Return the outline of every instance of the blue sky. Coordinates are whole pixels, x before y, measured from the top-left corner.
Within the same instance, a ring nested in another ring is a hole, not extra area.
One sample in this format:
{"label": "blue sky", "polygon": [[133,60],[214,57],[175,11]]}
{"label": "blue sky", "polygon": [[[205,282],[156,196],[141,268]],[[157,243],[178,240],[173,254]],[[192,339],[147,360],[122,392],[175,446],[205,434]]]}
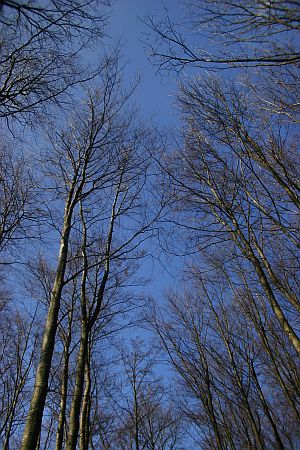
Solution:
{"label": "blue sky", "polygon": [[147,29],[145,25],[141,20],[147,13],[157,16],[158,18],[162,16],[164,7],[168,9],[173,17],[176,16],[181,8],[177,0],[166,0],[163,2],[160,0],[115,0],[112,7],[111,13],[110,24],[108,32],[112,41],[120,39],[124,42],[123,52],[124,58],[128,63],[128,73],[132,76],[139,72],[141,76],[141,82],[136,93],[136,103],[140,110],[143,116],[151,119],[162,126],[173,126],[176,122],[176,114],[172,107],[174,100],[173,95],[176,89],[176,80],[174,74],[162,77],[155,73],[155,69],[148,60],[144,42]]}
{"label": "blue sky", "polygon": [[[160,19],[164,13],[164,8],[168,9],[172,17],[177,17],[181,7],[177,0],[137,0],[115,0],[112,7],[108,31],[109,37],[108,41],[114,42],[119,39],[124,43],[122,52],[125,59],[128,63],[126,71],[126,78],[133,78],[138,72],[142,78],[136,91],[134,100],[143,119],[148,120],[163,130],[177,127],[179,123],[174,105],[177,79],[174,73],[161,75],[156,73],[155,69],[148,60],[147,51],[145,47],[145,34],[148,30],[141,19],[147,14],[154,15]],[[143,262],[143,275],[151,278],[151,283],[144,289],[160,300],[167,288],[174,285],[176,274],[176,268],[181,272],[182,258],[167,257],[168,261],[164,258],[164,267],[155,259]],[[172,274],[166,269],[166,265]]]}

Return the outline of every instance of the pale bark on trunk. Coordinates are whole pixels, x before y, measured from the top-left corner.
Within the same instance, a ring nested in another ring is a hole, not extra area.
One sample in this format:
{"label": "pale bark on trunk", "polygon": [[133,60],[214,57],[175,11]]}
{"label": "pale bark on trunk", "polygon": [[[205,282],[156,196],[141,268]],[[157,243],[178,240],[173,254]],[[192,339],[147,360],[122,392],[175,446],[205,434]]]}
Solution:
{"label": "pale bark on trunk", "polygon": [[82,404],[82,410],[80,420],[80,433],[79,446],[80,450],[88,450],[89,439],[90,415],[90,400],[91,402],[90,395],[91,384],[90,369],[90,360],[89,354],[85,366],[85,385]]}
{"label": "pale bark on trunk", "polygon": [[[260,260],[256,255],[250,241],[245,236],[242,230],[240,229],[238,221],[233,215],[231,210],[226,208],[226,206],[212,185],[209,182],[208,184],[217,202],[220,206],[230,217],[231,225],[223,220],[214,209],[211,205],[213,214],[217,217],[220,222],[225,225],[232,236],[233,240],[237,245],[243,254],[251,263],[258,277],[260,283],[268,299],[272,309],[283,331],[285,332],[296,351],[300,356],[300,340],[292,326],[290,324],[275,296],[266,274]],[[255,238],[253,234],[252,239]]]}
{"label": "pale bark on trunk", "polygon": [[258,259],[254,254],[251,248],[251,257],[250,257],[261,284],[264,290],[272,308],[274,313],[280,324],[282,329],[287,335],[291,343],[300,356],[300,340],[292,327],[287,319],[275,297],[272,289],[261,265]]}
{"label": "pale bark on trunk", "polygon": [[48,313],[44,331],[42,346],[39,363],[36,374],[35,383],[30,406],[24,431],[20,450],[31,450],[36,448],[40,432],[48,387],[48,383],[53,353],[54,349],[61,295],[62,291],[67,260],[69,238],[71,227],[72,206],[70,206],[71,200],[71,194],[70,192],[65,212],[64,222],[60,246],[58,265],[52,291]]}
{"label": "pale bark on trunk", "polygon": [[274,273],[270,264],[265,256],[261,247],[258,243],[256,237],[254,236],[253,238],[254,242],[254,246],[258,253],[260,257],[262,265],[264,266],[273,284],[286,298],[297,311],[300,312],[300,304],[298,299],[295,294],[280,282],[280,281]]}
{"label": "pale bark on trunk", "polygon": [[255,309],[254,317],[252,317],[252,321],[261,339],[263,347],[270,358],[275,375],[278,382],[281,387],[284,394],[295,415],[298,422],[300,425],[300,416],[299,411],[296,404],[293,396],[287,387],[285,382],[283,379],[279,369],[278,364],[272,350],[271,346],[269,342],[268,333],[264,326],[262,321],[260,315],[257,305],[252,297],[252,302]]}
{"label": "pale bark on trunk", "polygon": [[69,429],[66,450],[76,450],[76,446],[78,437],[80,416],[81,404],[83,395],[85,366],[88,355],[88,343],[90,331],[97,319],[101,308],[105,288],[108,277],[109,265],[109,261],[108,263],[99,288],[97,304],[94,312],[92,316],[89,320],[82,320],[82,326],[80,347],[77,360],[77,368],[75,382],[74,394],[71,407]]}
{"label": "pale bark on trunk", "polygon": [[72,336],[73,317],[75,305],[74,304],[74,296],[73,298],[71,308],[68,314],[68,329],[66,335],[63,331],[64,348],[63,357],[63,370],[61,386],[60,395],[60,407],[56,437],[56,443],[55,450],[61,450],[63,446],[63,440],[65,428],[66,416],[67,395],[68,391],[69,365],[70,354],[69,352]]}
{"label": "pale bark on trunk", "polygon": [[241,250],[247,259],[251,262],[256,273],[259,279],[259,281],[268,299],[272,309],[282,329],[288,337],[291,343],[300,356],[300,340],[292,327],[289,322],[278,302],[274,294],[271,286],[262,266],[258,257],[256,256],[252,247],[243,234],[239,228],[238,223],[234,220],[232,220],[241,242],[236,236],[234,232],[233,235],[234,240]]}

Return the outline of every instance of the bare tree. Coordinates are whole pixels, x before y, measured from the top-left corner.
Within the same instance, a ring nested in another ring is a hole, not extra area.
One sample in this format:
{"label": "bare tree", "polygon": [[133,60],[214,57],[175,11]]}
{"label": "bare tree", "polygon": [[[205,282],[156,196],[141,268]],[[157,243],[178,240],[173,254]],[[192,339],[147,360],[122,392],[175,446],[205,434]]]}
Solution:
{"label": "bare tree", "polygon": [[[80,330],[80,316],[77,311],[79,307],[80,290],[77,278],[74,278],[65,286],[62,294],[57,326],[58,326],[54,351],[49,378],[48,392],[45,405],[46,413],[42,425],[42,430],[39,439],[39,445],[45,448],[51,448],[55,445],[56,450],[62,449],[66,435],[67,418],[69,413],[70,403],[70,391],[74,383],[75,351],[78,344],[78,337]],[[53,282],[55,275],[55,269],[47,259],[40,255],[36,262],[29,262],[26,281],[26,286],[31,298],[37,301],[43,319],[49,307]],[[66,277],[72,277],[74,271],[79,269],[76,257],[73,251],[73,244],[69,253],[70,261],[67,268]]]}
{"label": "bare tree", "polygon": [[[142,199],[145,180],[148,164],[138,152],[138,142],[127,141],[124,148],[120,147],[119,165],[114,172],[114,191],[105,193],[105,204],[102,214],[108,215],[109,200],[111,209],[109,224],[101,232],[101,241],[97,242],[98,249],[91,244],[95,239],[94,226],[103,220],[99,212],[93,211],[86,212],[84,201],[80,207],[80,214],[82,226],[82,251],[81,300],[81,334],[80,347],[78,355],[75,389],[70,413],[69,438],[66,448],[75,448],[79,427],[80,407],[83,394],[84,378],[84,373],[87,363],[89,338],[98,320],[105,316],[112,296],[111,291],[118,292],[136,268],[136,264],[132,264],[132,260],[138,260],[142,255],[138,248],[145,238],[146,234],[151,232],[151,228],[156,218],[145,211],[145,205]],[[127,222],[131,222],[131,231],[126,233],[116,232],[125,228]],[[137,221],[137,210],[142,218],[149,216],[148,220]],[[100,204],[100,199],[97,204],[98,209]],[[96,213],[99,218],[97,222]],[[88,268],[92,267],[93,272]]]}
{"label": "bare tree", "polygon": [[[0,152],[0,251],[3,257],[3,251],[7,252],[18,247],[28,239],[39,236],[39,226],[42,213],[42,209],[36,205],[37,193],[37,186],[28,159],[18,155],[17,151],[13,151],[10,145],[1,145]],[[0,262],[4,264],[4,258]]]}
{"label": "bare tree", "polygon": [[167,450],[179,448],[182,429],[182,424],[172,405],[168,404],[166,389],[155,374],[156,359],[157,355],[151,351],[144,351],[142,347],[142,341],[137,341],[132,342],[132,348],[128,351],[122,350],[122,364],[125,370],[125,376],[123,390],[124,401],[119,400],[121,408],[120,414],[122,414],[121,424],[115,437],[115,448],[140,450],[145,449],[153,450],[158,449]]}
{"label": "bare tree", "polygon": [[[244,304],[238,291],[230,298],[231,289],[218,274],[212,279],[204,281],[201,274],[194,272],[194,287],[179,295],[172,293],[168,296],[168,313],[164,310],[160,312],[154,310],[150,320],[157,332],[167,352],[169,360],[179,376],[178,396],[181,400],[182,411],[196,428],[195,438],[202,448],[234,449],[243,448],[294,448],[298,439],[296,429],[297,418],[283,393],[282,387],[269,371],[265,350],[262,344],[257,338],[255,327],[243,310]],[[292,393],[298,398],[297,390],[290,386]],[[273,332],[279,336],[283,333],[275,328]],[[284,410],[287,414],[285,419],[281,416]],[[282,351],[286,345],[281,344]],[[274,350],[273,357],[277,358]]]}
{"label": "bare tree", "polygon": [[[268,2],[263,0],[247,1],[202,0],[198,2],[187,2],[186,7],[183,11],[186,15],[183,25],[174,23],[168,14],[160,21],[151,16],[146,17],[145,23],[154,33],[154,43],[150,43],[150,55],[159,68],[179,71],[186,67],[211,68],[273,66],[291,65],[299,63],[299,48],[296,41],[299,30],[299,2],[279,1]],[[186,36],[189,32],[191,37],[187,40]]]}
{"label": "bare tree", "polygon": [[1,294],[1,328],[0,332],[1,344],[0,367],[1,377],[0,390],[1,394],[0,409],[0,438],[4,449],[7,450],[12,447],[14,441],[18,446],[20,429],[24,423],[25,415],[29,400],[28,391],[35,355],[35,347],[37,344],[37,335],[36,331],[37,327],[35,313],[32,317],[24,310],[14,311],[11,302],[3,291]]}
{"label": "bare tree", "polygon": [[[264,448],[268,445],[293,449],[298,438],[295,431],[299,419],[297,358],[299,354],[299,228],[297,220],[299,212],[299,171],[297,143],[299,73],[296,64],[300,56],[294,38],[299,27],[297,15],[298,5],[287,2],[216,2],[205,1],[191,4],[191,25],[206,34],[205,40],[206,48],[200,49],[195,32],[195,51],[168,18],[159,25],[150,17],[148,23],[164,46],[163,51],[152,49],[159,67],[178,70],[189,66],[212,69],[219,67],[243,68],[236,77],[203,76],[199,74],[181,84],[178,101],[183,120],[183,133],[176,143],[176,150],[158,161],[169,178],[173,212],[170,220],[173,232],[179,232],[181,252],[196,255],[197,277],[196,290],[190,288],[182,296],[170,295],[169,321],[164,317],[154,322],[171,361],[187,390],[187,401],[182,403],[186,414],[200,431],[198,437],[202,448]],[[284,422],[282,404],[288,414]],[[195,409],[194,399],[199,402],[199,409]],[[249,67],[269,66],[261,70]],[[195,282],[190,272],[188,282]]]}
{"label": "bare tree", "polygon": [[23,2],[1,0],[0,21],[1,44],[0,49],[0,117],[10,120],[12,118],[35,125],[39,119],[37,114],[52,104],[58,106],[63,97],[65,102],[67,90],[78,83],[95,75],[90,68],[88,73],[78,57],[81,49],[103,37],[105,20],[105,8],[109,2],[94,0],[80,2],[75,0],[59,1]]}
{"label": "bare tree", "polygon": [[[82,277],[82,294],[84,299],[86,286],[87,268],[98,268],[98,276],[102,280],[96,283],[94,295],[91,300],[91,312],[89,327],[93,326],[101,309],[105,287],[109,276],[111,260],[121,258],[134,251],[147,236],[149,228],[154,222],[159,211],[153,214],[145,211],[141,214],[139,208],[143,202],[142,190],[144,182],[138,183],[137,179],[145,180],[145,167],[147,167],[147,155],[142,144],[144,135],[141,129],[133,126],[132,115],[122,116],[122,111],[129,95],[122,93],[120,75],[116,57],[106,60],[103,69],[99,76],[99,89],[89,91],[87,103],[74,116],[73,121],[68,129],[60,132],[56,131],[50,136],[52,147],[44,166],[53,183],[48,189],[64,208],[59,257],[50,300],[41,353],[32,400],[24,435],[22,448],[31,448],[36,445],[42,419],[54,346],[63,287],[78,276]],[[100,256],[94,255],[94,260],[85,255],[85,242],[82,243],[82,267],[66,280],[66,271],[70,256],[69,251],[70,241],[79,228],[83,239],[87,239],[84,227],[89,231],[88,240],[99,244]],[[82,388],[80,387],[80,394],[74,402],[72,425],[78,427],[78,407],[80,403]],[[80,370],[84,370],[87,340],[85,336]],[[119,219],[127,217],[128,227],[121,227]],[[121,234],[113,244],[114,229],[118,229]],[[111,212],[107,211],[108,201],[112,195]],[[77,440],[77,434],[70,433],[70,439]],[[139,227],[135,228],[135,223],[139,223]],[[80,217],[87,218],[80,222]],[[82,306],[84,312],[85,307],[84,302]]]}
{"label": "bare tree", "polygon": [[113,399],[116,389],[116,376],[114,372],[115,362],[115,358],[110,356],[110,352],[105,351],[111,349],[112,341],[106,344],[102,336],[100,340],[100,346],[94,346],[94,351],[90,353],[90,360],[89,373],[85,372],[86,382],[89,375],[90,377],[90,392],[86,391],[89,386],[87,381],[85,385],[85,396],[84,401],[89,399],[88,408],[85,410],[83,405],[81,414],[80,435],[80,448],[84,448],[83,444],[88,444],[89,448],[93,449],[102,448],[106,450],[112,449],[115,444],[115,433],[119,424],[117,415],[115,409],[116,405]]}
{"label": "bare tree", "polygon": [[[176,187],[177,205],[184,210],[197,215],[191,226],[191,232],[200,251],[210,245],[221,248],[223,240],[228,240],[228,255],[238,258],[242,256],[245,262],[245,271],[252,267],[268,301],[283,330],[287,333],[292,344],[299,354],[299,339],[295,329],[296,314],[299,309],[299,301],[297,297],[299,282],[297,275],[298,229],[295,219],[299,200],[297,157],[294,148],[295,131],[289,122],[276,113],[259,108],[254,94],[236,86],[233,82],[221,82],[213,77],[207,80],[198,80],[191,84],[182,87],[180,100],[186,121],[185,147],[174,156],[173,170],[167,169]],[[183,226],[189,227],[189,223],[184,221]],[[285,139],[280,138],[285,131]],[[288,313],[289,307],[293,313]]]}

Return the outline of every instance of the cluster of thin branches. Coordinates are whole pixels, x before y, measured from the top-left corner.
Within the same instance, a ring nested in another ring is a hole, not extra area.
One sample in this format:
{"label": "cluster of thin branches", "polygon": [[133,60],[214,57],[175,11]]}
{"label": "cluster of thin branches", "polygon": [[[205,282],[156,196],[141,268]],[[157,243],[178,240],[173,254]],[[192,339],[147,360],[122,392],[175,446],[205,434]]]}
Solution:
{"label": "cluster of thin branches", "polygon": [[[299,27],[299,2],[254,0],[189,2],[188,24],[193,30],[193,45],[185,40],[185,30],[174,25],[169,17],[158,23],[150,16],[145,21],[155,34],[150,47],[157,66],[178,71],[193,67],[192,76],[188,72],[179,86],[177,101],[182,119],[181,135],[165,147],[158,133],[140,122],[130,102],[136,86],[124,88],[119,50],[103,55],[89,67],[83,55],[105,36],[108,1],[47,0],[32,1],[0,0],[0,115],[3,125],[0,152],[0,273],[3,286],[0,291],[0,442],[4,449],[106,449],[165,450],[191,448],[226,450],[255,449],[296,449],[300,440],[299,311],[299,154],[297,146],[299,118],[299,51],[296,38]],[[145,294],[146,257],[158,241],[169,254],[185,255],[187,262],[177,289],[169,292],[164,303]],[[141,323],[154,333],[149,346],[137,339],[127,344]],[[213,72],[217,66],[229,69],[227,78]],[[168,383],[156,374],[170,372]]]}

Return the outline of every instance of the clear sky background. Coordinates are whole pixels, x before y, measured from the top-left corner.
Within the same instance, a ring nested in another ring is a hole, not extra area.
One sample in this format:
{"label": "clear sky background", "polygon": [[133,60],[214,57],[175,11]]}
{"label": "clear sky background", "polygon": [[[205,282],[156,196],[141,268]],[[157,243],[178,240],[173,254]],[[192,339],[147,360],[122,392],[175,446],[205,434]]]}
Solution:
{"label": "clear sky background", "polygon": [[173,18],[178,16],[182,7],[177,0],[166,0],[163,2],[160,0],[114,0],[111,12],[110,25],[108,29],[108,33],[112,41],[120,39],[124,43],[123,52],[124,58],[128,63],[128,73],[132,75],[139,73],[141,76],[141,82],[136,93],[136,103],[144,117],[147,117],[165,127],[176,125],[176,115],[172,105],[174,101],[174,93],[176,90],[176,78],[174,74],[170,74],[163,77],[156,73],[155,69],[148,60],[147,51],[145,47],[145,34],[148,31],[146,25],[140,20],[147,14],[155,15],[159,18],[163,16],[164,8],[167,8]]}

